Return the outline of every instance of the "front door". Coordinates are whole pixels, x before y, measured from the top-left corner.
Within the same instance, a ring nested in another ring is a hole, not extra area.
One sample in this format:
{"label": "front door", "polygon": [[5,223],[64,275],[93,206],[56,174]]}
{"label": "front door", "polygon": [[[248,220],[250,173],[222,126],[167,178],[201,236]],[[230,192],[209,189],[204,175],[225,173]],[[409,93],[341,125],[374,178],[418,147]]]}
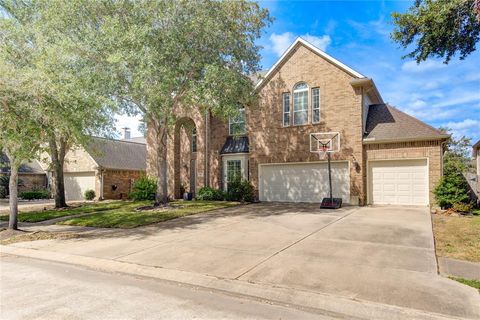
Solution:
{"label": "front door", "polygon": [[223,157],[223,187],[226,192],[228,187],[228,183],[232,181],[237,178],[246,179],[246,169],[245,171],[246,163],[246,156],[242,155],[231,155]]}

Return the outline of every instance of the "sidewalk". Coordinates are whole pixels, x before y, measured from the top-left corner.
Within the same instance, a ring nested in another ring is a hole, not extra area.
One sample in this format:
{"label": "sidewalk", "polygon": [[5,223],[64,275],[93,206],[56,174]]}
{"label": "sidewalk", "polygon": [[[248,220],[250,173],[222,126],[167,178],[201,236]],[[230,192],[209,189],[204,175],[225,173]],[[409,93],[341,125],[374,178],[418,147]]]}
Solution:
{"label": "sidewalk", "polygon": [[480,263],[469,262],[455,259],[442,257],[438,257],[439,269],[440,273],[446,275],[467,279],[480,281]]}

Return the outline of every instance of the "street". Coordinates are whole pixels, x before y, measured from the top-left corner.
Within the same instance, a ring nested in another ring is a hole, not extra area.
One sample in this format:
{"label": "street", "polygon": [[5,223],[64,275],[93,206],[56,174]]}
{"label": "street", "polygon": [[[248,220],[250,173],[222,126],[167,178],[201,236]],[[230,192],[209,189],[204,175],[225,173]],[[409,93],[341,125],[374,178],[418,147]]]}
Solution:
{"label": "street", "polygon": [[63,264],[6,255],[1,255],[0,314],[1,319],[168,319],[333,319],[326,316],[283,306],[276,305],[263,301],[255,301],[198,288],[151,279],[129,276],[121,274],[110,274]]}

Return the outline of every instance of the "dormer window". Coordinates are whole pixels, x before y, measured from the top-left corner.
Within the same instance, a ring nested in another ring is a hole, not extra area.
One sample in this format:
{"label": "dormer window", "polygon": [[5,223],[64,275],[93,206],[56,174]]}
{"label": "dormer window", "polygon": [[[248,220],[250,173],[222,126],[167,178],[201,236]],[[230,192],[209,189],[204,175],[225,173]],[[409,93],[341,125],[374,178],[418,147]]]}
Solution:
{"label": "dormer window", "polygon": [[229,119],[229,135],[242,135],[246,133],[245,118],[245,109],[243,108],[242,107],[239,111],[238,115]]}
{"label": "dormer window", "polygon": [[309,89],[307,83],[302,82],[295,85],[293,89],[293,125],[300,125],[308,123],[308,93]]}

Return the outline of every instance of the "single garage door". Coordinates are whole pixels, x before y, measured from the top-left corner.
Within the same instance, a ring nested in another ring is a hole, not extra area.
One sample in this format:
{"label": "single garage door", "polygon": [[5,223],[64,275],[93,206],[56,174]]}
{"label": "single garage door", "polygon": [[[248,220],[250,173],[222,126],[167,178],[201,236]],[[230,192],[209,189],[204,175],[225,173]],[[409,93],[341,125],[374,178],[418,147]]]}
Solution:
{"label": "single garage door", "polygon": [[66,200],[84,200],[84,192],[89,189],[95,190],[95,172],[83,172],[81,173],[65,173],[64,175]]}
{"label": "single garage door", "polygon": [[[259,165],[259,196],[261,201],[300,202],[321,202],[322,198],[329,196],[328,173],[327,163],[323,163],[279,164]],[[332,182],[333,196],[342,198],[345,203],[350,203],[350,179],[348,162],[332,162]]]}
{"label": "single garage door", "polygon": [[369,162],[370,188],[370,196],[369,200],[371,204],[391,204],[414,205],[428,205],[429,201],[428,192],[428,168],[426,158],[419,160],[403,160],[381,161],[375,161]]}

